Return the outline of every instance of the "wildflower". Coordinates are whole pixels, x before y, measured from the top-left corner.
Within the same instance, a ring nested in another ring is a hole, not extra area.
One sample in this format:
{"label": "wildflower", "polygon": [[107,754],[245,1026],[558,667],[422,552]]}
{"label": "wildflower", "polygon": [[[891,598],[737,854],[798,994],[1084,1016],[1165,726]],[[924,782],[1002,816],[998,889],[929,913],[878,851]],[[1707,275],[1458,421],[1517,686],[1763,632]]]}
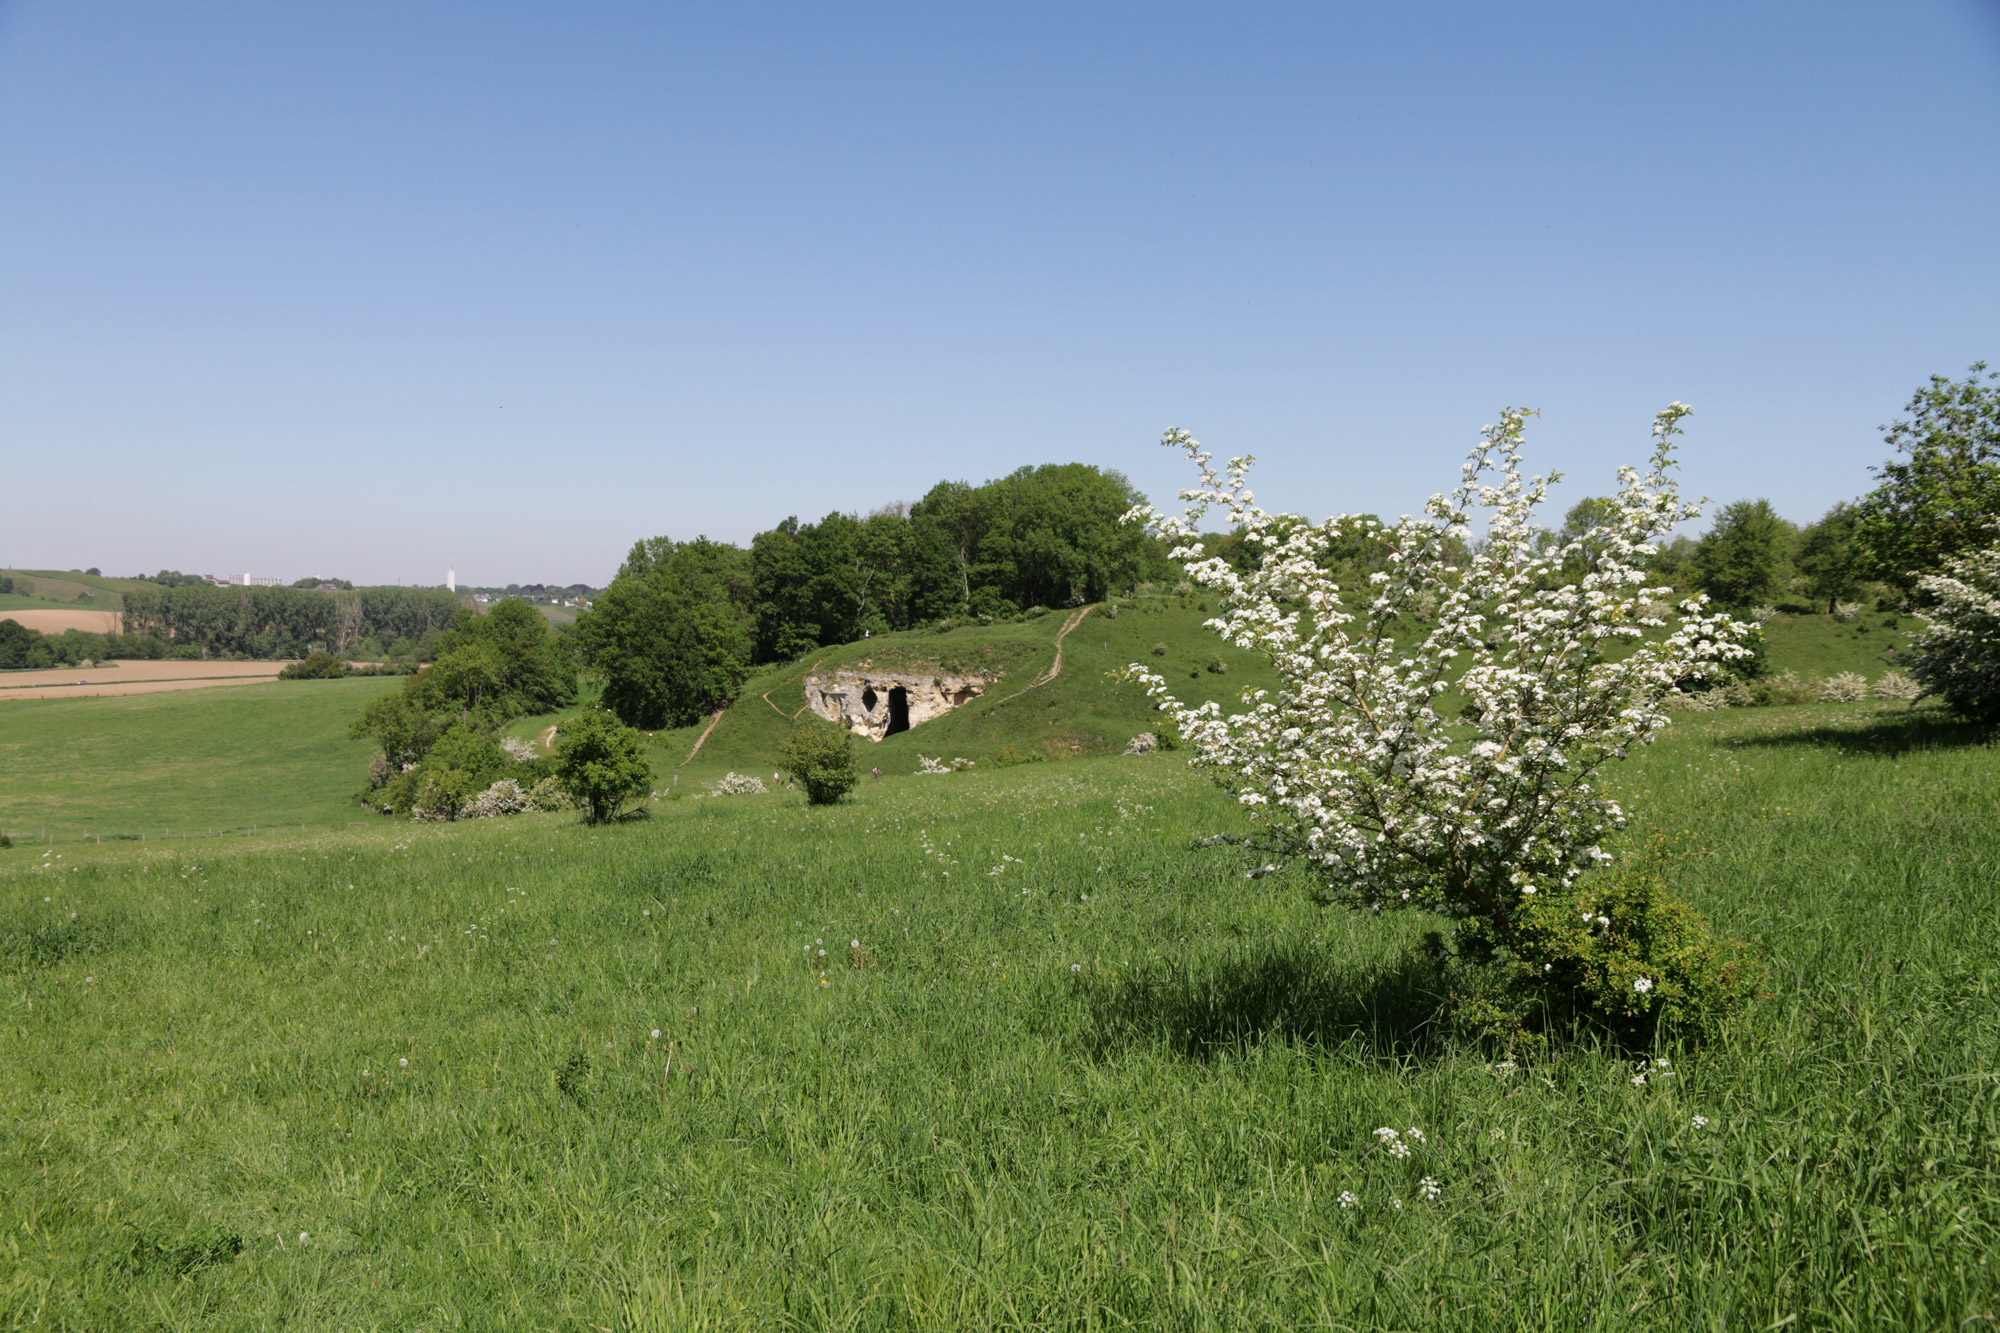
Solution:
{"label": "wildflower", "polygon": [[1647,1076],[1643,1071],[1634,1075],[1630,1081],[1633,1086],[1645,1086],[1647,1082]]}
{"label": "wildflower", "polygon": [[1395,1140],[1399,1137],[1398,1132],[1392,1128],[1384,1126],[1376,1129],[1373,1133],[1380,1141],[1386,1144]]}
{"label": "wildflower", "polygon": [[1072,963],[1072,973],[1080,973],[1081,969],[1080,963]]}
{"label": "wildflower", "polygon": [[406,1068],[409,1066],[409,1061],[407,1057],[399,1058],[399,1067]]}
{"label": "wildflower", "polygon": [[858,938],[850,941],[850,947],[856,949],[861,948]]}
{"label": "wildflower", "polygon": [[308,1233],[302,1230],[298,1236],[298,1244],[305,1245],[308,1241]]}
{"label": "wildflower", "polygon": [[1344,1209],[1359,1206],[1360,1201],[1356,1195],[1349,1191],[1342,1191],[1339,1195],[1337,1201],[1340,1207]]}
{"label": "wildflower", "polygon": [[653,1040],[659,1040],[662,1035],[662,1031],[656,1028],[650,1031],[650,1038]]}
{"label": "wildflower", "polygon": [[1691,1125],[1694,1129],[1699,1130],[1704,1128],[1710,1123],[1707,1117],[1700,1115],[1696,1115],[1692,1117]]}
{"label": "wildflower", "polygon": [[1411,1149],[1408,1143],[1398,1140],[1387,1145],[1391,1155],[1399,1159],[1407,1159],[1411,1154]]}
{"label": "wildflower", "polygon": [[1514,1062],[1510,1060],[1497,1063],[1491,1067],[1493,1072],[1500,1077],[1510,1076],[1517,1071],[1518,1065]]}
{"label": "wildflower", "polygon": [[1402,1199],[1393,1196],[1390,1203],[1392,1210],[1400,1211],[1403,1206]]}
{"label": "wildflower", "polygon": [[1434,1201],[1441,1197],[1442,1190],[1440,1184],[1434,1178],[1427,1176],[1420,1181],[1419,1192],[1421,1197],[1427,1201]]}
{"label": "wildflower", "polygon": [[1634,988],[1636,992],[1642,995],[1648,993],[1652,989],[1654,984],[1651,978],[1641,977],[1634,982]]}

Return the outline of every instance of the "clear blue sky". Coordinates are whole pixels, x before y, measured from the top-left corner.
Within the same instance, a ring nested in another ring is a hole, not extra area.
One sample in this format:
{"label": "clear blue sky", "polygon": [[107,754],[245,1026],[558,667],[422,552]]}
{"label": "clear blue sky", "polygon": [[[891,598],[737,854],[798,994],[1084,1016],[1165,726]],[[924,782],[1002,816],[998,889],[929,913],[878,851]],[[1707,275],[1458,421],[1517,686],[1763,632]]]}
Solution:
{"label": "clear blue sky", "polygon": [[843,5],[0,2],[0,564],[440,582],[448,559],[464,582],[605,581],[633,539],[660,533],[741,541],[779,519],[914,499],[941,477],[980,481],[1028,463],[1079,460],[1120,469],[1160,501],[1187,480],[1158,434],[1183,425],[1221,454],[1257,453],[1259,497],[1275,509],[1403,513],[1449,482],[1477,429],[1510,403],[1541,408],[1533,460],[1571,475],[1564,499],[1603,489],[1614,464],[1642,455],[1650,414],[1675,397],[1693,403],[1687,483],[1720,501],[1762,495],[1800,521],[1866,489],[1887,422],[1926,375],[2000,357],[2000,11],[1988,0],[1773,4]]}

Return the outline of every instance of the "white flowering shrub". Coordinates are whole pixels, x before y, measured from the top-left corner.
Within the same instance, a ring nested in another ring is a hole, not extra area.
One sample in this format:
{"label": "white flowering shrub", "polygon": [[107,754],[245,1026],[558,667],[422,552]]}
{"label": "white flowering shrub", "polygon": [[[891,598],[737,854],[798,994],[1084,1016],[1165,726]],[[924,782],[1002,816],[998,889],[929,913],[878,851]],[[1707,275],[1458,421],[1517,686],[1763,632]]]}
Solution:
{"label": "white flowering shrub", "polygon": [[521,813],[531,808],[528,794],[514,778],[504,778],[496,781],[466,804],[460,818],[486,818]]}
{"label": "white flowering shrub", "polygon": [[739,774],[732,771],[724,775],[724,777],[705,784],[713,795],[722,796],[766,794],[768,789],[762,780],[750,775]]}
{"label": "white flowering shrub", "polygon": [[918,755],[919,765],[917,773],[921,775],[937,775],[948,774],[953,771],[951,767],[943,762],[941,757],[935,759]]}
{"label": "white flowering shrub", "polygon": [[1752,606],[1750,614],[1752,622],[1757,625],[1761,625],[1774,619],[1779,613],[1776,607],[1764,605]]}
{"label": "white flowering shrub", "polygon": [[1873,686],[1874,698],[1887,701],[1914,701],[1921,694],[1921,686],[1901,672],[1891,671],[1884,674]]}
{"label": "white flowering shrub", "polygon": [[1851,622],[1862,608],[1862,603],[1847,601],[1836,601],[1833,607],[1833,615],[1842,622]]}
{"label": "white flowering shrub", "polygon": [[503,737],[500,741],[501,747],[511,759],[517,762],[529,762],[539,757],[539,752],[533,741],[516,737]]}
{"label": "white flowering shrub", "polygon": [[1857,702],[1867,699],[1869,692],[1869,685],[1865,676],[1855,672],[1840,672],[1825,680],[1820,686],[1817,697],[1820,702]]}
{"label": "white flowering shrub", "polygon": [[[1307,867],[1321,900],[1380,910],[1423,908],[1473,928],[1478,952],[1514,947],[1521,915],[1538,897],[1569,897],[1583,873],[1612,859],[1602,844],[1625,823],[1625,812],[1598,787],[1599,767],[1654,739],[1678,682],[1719,676],[1750,628],[1689,598],[1671,622],[1644,613],[1672,589],[1647,583],[1656,539],[1699,513],[1671,481],[1673,439],[1688,408],[1676,403],[1656,418],[1650,466],[1620,469],[1620,488],[1588,539],[1555,540],[1533,521],[1555,478],[1522,475],[1523,412],[1510,409],[1467,458],[1458,488],[1391,526],[1342,514],[1317,525],[1259,509],[1245,483],[1251,459],[1233,459],[1220,474],[1193,438],[1172,430],[1162,443],[1184,450],[1201,477],[1180,516],[1141,506],[1127,515],[1174,542],[1191,580],[1222,595],[1221,613],[1207,624],[1238,647],[1264,654],[1280,679],[1277,691],[1245,694],[1243,713],[1177,700],[1164,676],[1135,662],[1125,674],[1143,683],[1188,748],[1249,813],[1255,832],[1214,838],[1254,848],[1267,871],[1288,860]],[[1210,509],[1221,509],[1258,563],[1249,573],[1202,554],[1196,534]],[[1338,583],[1333,550],[1361,535],[1386,548],[1386,568],[1349,588]],[[1441,698],[1455,688],[1467,702],[1457,717],[1440,710]],[[1487,513],[1486,539],[1473,546],[1475,509]],[[1566,581],[1564,566],[1587,571]]]}
{"label": "white flowering shrub", "polygon": [[1128,756],[1136,756],[1152,753],[1160,747],[1156,733],[1146,732],[1132,738],[1123,753]]}
{"label": "white flowering shrub", "polygon": [[1920,697],[1937,697],[1968,718],[1980,721],[2000,720],[2000,545],[1967,553],[1947,563],[1943,571],[1919,579],[1917,591],[1934,605],[1922,615],[1927,625],[1917,638],[1909,663],[1909,674],[1921,687]]}

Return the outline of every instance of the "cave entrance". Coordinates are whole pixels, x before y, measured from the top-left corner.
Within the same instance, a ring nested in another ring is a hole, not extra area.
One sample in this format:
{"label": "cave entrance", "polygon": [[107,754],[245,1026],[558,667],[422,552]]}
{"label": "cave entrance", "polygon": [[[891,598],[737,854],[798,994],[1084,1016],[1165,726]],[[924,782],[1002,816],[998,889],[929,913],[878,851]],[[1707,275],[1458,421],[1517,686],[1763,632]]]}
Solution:
{"label": "cave entrance", "polygon": [[888,692],[889,721],[884,733],[885,737],[907,731],[910,727],[908,699],[906,688],[897,685]]}

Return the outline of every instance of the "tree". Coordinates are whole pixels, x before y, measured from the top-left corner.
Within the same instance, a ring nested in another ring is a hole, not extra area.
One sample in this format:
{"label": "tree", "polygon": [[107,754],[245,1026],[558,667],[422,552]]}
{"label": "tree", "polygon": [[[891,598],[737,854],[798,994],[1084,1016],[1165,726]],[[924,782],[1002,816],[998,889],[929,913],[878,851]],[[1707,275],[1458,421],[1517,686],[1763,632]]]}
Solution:
{"label": "tree", "polygon": [[644,753],[643,740],[635,730],[621,724],[611,713],[592,709],[563,724],[556,743],[556,778],[563,792],[584,811],[586,822],[599,825],[613,819],[625,803],[648,794],[653,778],[652,768]]}
{"label": "tree", "polygon": [[854,752],[853,733],[813,717],[797,723],[785,742],[780,767],[793,776],[804,790],[811,805],[832,805],[845,796],[857,785],[859,774]]}
{"label": "tree", "polygon": [[617,578],[576,623],[575,638],[583,658],[604,675],[603,704],[627,724],[650,730],[691,724],[708,711],[728,704],[748,673],[751,651],[747,622],[732,601],[712,543],[702,541],[677,546],[664,537],[638,544]]}
{"label": "tree", "polygon": [[[1715,993],[1711,971],[1692,972],[1645,944],[1647,923],[1663,909],[1652,893],[1594,896],[1587,874],[1615,859],[1605,846],[1627,816],[1600,786],[1599,769],[1651,740],[1669,720],[1662,701],[1684,678],[1721,669],[1748,628],[1689,599],[1669,626],[1647,608],[1666,591],[1645,576],[1656,538],[1699,511],[1681,500],[1671,480],[1672,440],[1687,409],[1676,403],[1655,420],[1655,449],[1648,470],[1621,469],[1614,510],[1587,535],[1596,556],[1579,582],[1563,582],[1559,571],[1586,554],[1583,536],[1548,546],[1532,518],[1553,480],[1521,474],[1522,411],[1508,411],[1466,462],[1458,489],[1381,533],[1393,561],[1366,581],[1345,585],[1327,570],[1326,550],[1354,528],[1352,517],[1282,523],[1250,502],[1247,459],[1232,460],[1224,477],[1186,433],[1170,431],[1164,443],[1186,451],[1201,477],[1184,516],[1137,511],[1190,562],[1188,578],[1221,593],[1220,633],[1272,661],[1279,687],[1244,696],[1245,712],[1224,716],[1218,703],[1182,704],[1160,674],[1139,663],[1128,668],[1251,820],[1254,833],[1216,838],[1256,850],[1263,874],[1293,862],[1314,879],[1319,899],[1379,911],[1417,909],[1439,913],[1453,929],[1434,946],[1474,968],[1504,957],[1516,977],[1575,995],[1581,1005],[1622,1020],[1734,1000]],[[1261,558],[1247,575],[1220,558],[1199,559],[1199,521],[1220,506]],[[1462,558],[1476,507],[1490,513],[1485,541]],[[1421,637],[1406,634],[1415,606],[1435,607]],[[1437,705],[1454,686],[1467,707],[1449,715]]]}
{"label": "tree", "polygon": [[1905,591],[1915,588],[1924,574],[1939,569],[1955,556],[1991,544],[2000,515],[2000,372],[1988,373],[1986,363],[1976,362],[1962,382],[1935,375],[1916,392],[1906,410],[1910,415],[1885,427],[1885,441],[1906,458],[1890,460],[1874,470],[1880,482],[1857,506],[1855,537],[1863,572]]}
{"label": "tree", "polygon": [[1825,601],[1829,615],[1833,613],[1839,601],[1859,593],[1861,581],[1855,546],[1855,534],[1858,516],[1855,506],[1842,502],[1834,505],[1821,519],[1805,528],[1799,535],[1795,563],[1814,596]]}
{"label": "tree", "polygon": [[1925,613],[1926,627],[1915,644],[1908,672],[1923,688],[1922,697],[1938,697],[1968,719],[1985,722],[2000,721],[2000,544],[1962,554],[1948,562],[1941,572],[1922,576],[1916,589],[1933,608]]}
{"label": "tree", "polygon": [[1703,592],[1723,605],[1739,609],[1783,595],[1796,528],[1777,514],[1767,499],[1737,501],[1722,508],[1711,530],[1698,541],[1694,555],[1694,573]]}

